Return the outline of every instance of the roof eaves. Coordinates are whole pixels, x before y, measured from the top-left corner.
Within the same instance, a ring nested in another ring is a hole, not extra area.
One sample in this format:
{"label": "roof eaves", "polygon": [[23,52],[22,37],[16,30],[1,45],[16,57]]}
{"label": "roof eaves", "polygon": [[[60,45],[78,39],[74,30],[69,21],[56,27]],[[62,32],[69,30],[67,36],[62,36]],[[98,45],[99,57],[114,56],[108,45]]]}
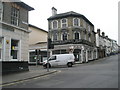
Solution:
{"label": "roof eaves", "polygon": [[29,24],[29,27],[33,27],[43,31],[48,33],[48,31],[42,29],[36,26]]}
{"label": "roof eaves", "polygon": [[23,2],[13,2],[15,3],[28,10],[29,11],[34,10],[34,8],[28,5]]}

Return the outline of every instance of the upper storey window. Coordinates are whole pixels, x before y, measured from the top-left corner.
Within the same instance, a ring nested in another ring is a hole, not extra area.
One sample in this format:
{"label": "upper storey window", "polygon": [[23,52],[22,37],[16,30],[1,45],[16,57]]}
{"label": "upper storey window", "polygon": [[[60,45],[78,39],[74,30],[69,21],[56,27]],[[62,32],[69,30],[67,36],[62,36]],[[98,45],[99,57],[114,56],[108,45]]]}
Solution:
{"label": "upper storey window", "polygon": [[88,25],[88,30],[90,33],[90,25]]}
{"label": "upper storey window", "polygon": [[15,5],[17,4],[12,4],[11,13],[11,24],[18,26],[19,24],[19,14],[20,10],[19,12],[19,6]]}
{"label": "upper storey window", "polygon": [[52,29],[57,29],[58,27],[58,21],[56,20],[55,19],[52,23]]}
{"label": "upper storey window", "polygon": [[83,20],[83,26],[86,30],[86,22],[87,21]]}
{"label": "upper storey window", "polygon": [[61,20],[61,27],[63,28],[67,27],[67,19],[65,18]]}
{"label": "upper storey window", "polygon": [[78,18],[73,18],[73,26],[80,26],[80,19]]}

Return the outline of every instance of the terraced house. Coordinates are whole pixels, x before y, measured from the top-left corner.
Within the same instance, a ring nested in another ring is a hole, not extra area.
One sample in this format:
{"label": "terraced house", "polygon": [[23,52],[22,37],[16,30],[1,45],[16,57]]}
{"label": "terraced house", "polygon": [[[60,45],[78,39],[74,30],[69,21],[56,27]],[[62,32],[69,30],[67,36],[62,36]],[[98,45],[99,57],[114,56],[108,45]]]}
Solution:
{"label": "terraced house", "polygon": [[1,2],[0,0],[0,11],[1,9],[0,18],[0,62],[2,62],[2,65],[3,73],[13,72],[16,71],[21,71],[28,70],[28,59],[29,59],[28,55],[29,51],[28,53],[29,48],[28,44],[29,38],[29,33],[30,31],[28,29],[28,12],[35,9],[33,9],[33,8],[23,2]]}
{"label": "terraced house", "polygon": [[88,60],[98,59],[97,58],[97,54],[96,41],[94,29],[94,25],[83,15],[72,11],[64,13],[58,14],[57,13],[57,9],[53,7],[52,8],[52,16],[48,18],[49,26],[48,38],[50,38],[52,42],[52,45],[54,45],[54,48],[50,49],[49,50],[51,54],[59,54],[70,53],[74,53],[75,56],[75,60],[82,63],[83,62],[88,62]]}

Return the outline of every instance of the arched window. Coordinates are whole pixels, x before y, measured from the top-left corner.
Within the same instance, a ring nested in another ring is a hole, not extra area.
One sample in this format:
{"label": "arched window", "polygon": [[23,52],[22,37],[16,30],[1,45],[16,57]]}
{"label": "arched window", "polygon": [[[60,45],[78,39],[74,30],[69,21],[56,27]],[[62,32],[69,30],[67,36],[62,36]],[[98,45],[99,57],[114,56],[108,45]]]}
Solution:
{"label": "arched window", "polygon": [[58,28],[58,21],[56,20],[55,19],[52,23],[52,28],[54,29]]}
{"label": "arched window", "polygon": [[80,19],[78,18],[73,18],[73,26],[80,26]]}
{"label": "arched window", "polygon": [[55,33],[53,35],[53,41],[59,40],[58,39],[58,35],[59,34]]}
{"label": "arched window", "polygon": [[87,36],[88,35],[84,34],[84,39],[87,40]]}
{"label": "arched window", "polygon": [[62,39],[63,41],[67,40],[68,36],[67,32],[64,32],[62,35]]}
{"label": "arched window", "polygon": [[90,25],[88,25],[88,30],[90,33]]}
{"label": "arched window", "polygon": [[89,36],[89,40],[91,43],[91,38]]}
{"label": "arched window", "polygon": [[86,30],[86,22],[87,21],[83,20],[83,26]]}
{"label": "arched window", "polygon": [[61,27],[63,28],[67,27],[67,19],[65,18],[61,20]]}
{"label": "arched window", "polygon": [[80,39],[81,38],[80,33],[81,32],[76,32],[75,30],[74,35],[74,39]]}

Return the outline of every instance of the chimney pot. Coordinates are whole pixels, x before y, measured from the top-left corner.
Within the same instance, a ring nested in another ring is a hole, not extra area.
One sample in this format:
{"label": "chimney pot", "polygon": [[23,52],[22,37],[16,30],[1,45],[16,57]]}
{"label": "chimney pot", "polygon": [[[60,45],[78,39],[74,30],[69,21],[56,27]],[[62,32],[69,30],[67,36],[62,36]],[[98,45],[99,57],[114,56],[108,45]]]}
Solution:
{"label": "chimney pot", "polygon": [[97,29],[97,32],[100,36],[100,29]]}

